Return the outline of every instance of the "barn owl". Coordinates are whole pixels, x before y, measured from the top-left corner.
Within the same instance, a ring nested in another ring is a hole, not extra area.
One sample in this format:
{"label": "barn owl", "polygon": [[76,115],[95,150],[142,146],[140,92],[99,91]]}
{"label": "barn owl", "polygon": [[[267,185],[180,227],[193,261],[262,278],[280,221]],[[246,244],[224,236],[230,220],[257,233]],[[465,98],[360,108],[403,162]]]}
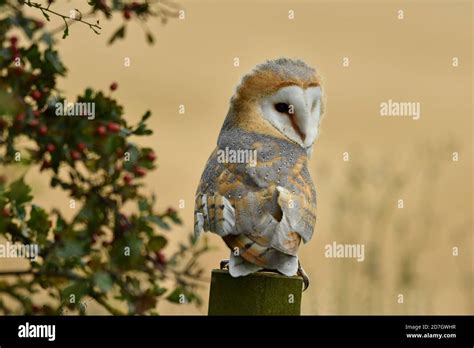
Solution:
{"label": "barn owl", "polygon": [[305,243],[311,239],[316,221],[316,192],[307,167],[307,160],[318,134],[323,111],[322,86],[315,70],[301,61],[281,58],[259,65],[249,74],[244,76],[233,97],[217,141],[217,145],[207,162],[196,193],[194,231],[197,238],[203,230],[219,234],[230,249],[230,259],[223,264],[234,278],[262,270],[272,270],[288,276],[301,275],[306,289],[309,284],[309,279],[300,264],[297,253],[301,240]]}

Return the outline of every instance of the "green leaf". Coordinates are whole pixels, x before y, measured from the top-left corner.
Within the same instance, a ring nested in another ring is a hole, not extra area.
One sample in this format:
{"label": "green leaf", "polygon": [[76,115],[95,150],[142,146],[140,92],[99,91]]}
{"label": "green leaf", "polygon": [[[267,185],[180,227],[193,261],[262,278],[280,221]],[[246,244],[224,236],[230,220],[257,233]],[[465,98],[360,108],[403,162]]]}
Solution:
{"label": "green leaf", "polygon": [[65,39],[69,34],[69,26],[66,25],[65,30],[64,28],[62,39]]}
{"label": "green leaf", "polygon": [[160,296],[164,294],[167,290],[168,289],[159,286],[155,286],[150,289],[150,291],[151,293],[156,296]]}
{"label": "green leaf", "polygon": [[110,155],[114,153],[118,147],[122,146],[123,142],[122,138],[119,136],[109,136],[106,141],[103,148],[104,148],[104,150],[105,154]]}
{"label": "green leaf", "polygon": [[174,303],[179,303],[180,301],[180,297],[183,293],[183,289],[180,287],[179,287],[175,289],[171,294],[167,296],[167,300]]}
{"label": "green leaf", "polygon": [[147,120],[151,115],[152,114],[151,111],[147,111],[142,117],[140,123],[141,123]]}
{"label": "green leaf", "polygon": [[149,32],[147,32],[146,35],[147,41],[149,44],[153,44],[154,42],[154,36]]}
{"label": "green leaf", "polygon": [[30,218],[27,223],[27,226],[31,229],[38,232],[43,235],[42,242],[46,242],[46,235],[49,230],[49,226],[48,215],[43,209],[35,205],[32,205],[30,216]]}
{"label": "green leaf", "polygon": [[39,51],[38,45],[34,44],[25,52],[25,57],[27,58],[30,63],[32,68],[35,69],[41,69],[43,64],[43,62],[41,58],[41,54]]}
{"label": "green leaf", "polygon": [[67,223],[66,222],[60,214],[58,212],[57,216],[56,225],[56,229],[55,227],[56,232],[60,234],[61,233],[65,231],[67,227]]}
{"label": "green leaf", "polygon": [[169,215],[169,219],[170,217],[172,221],[177,224],[182,224],[182,221],[179,217],[177,213],[176,213]]}
{"label": "green leaf", "polygon": [[135,235],[128,235],[114,242],[113,247],[111,251],[111,262],[120,268],[125,269],[131,269],[139,265],[143,264],[143,257],[141,252],[143,244],[141,239]]}
{"label": "green leaf", "polygon": [[75,304],[78,304],[81,298],[85,296],[88,293],[89,289],[89,284],[87,281],[83,280],[77,280],[79,281],[74,281],[71,285],[62,290],[61,295],[63,301],[67,303],[71,303],[71,299],[74,298],[70,295],[74,295]]}
{"label": "green leaf", "polygon": [[148,249],[155,252],[160,250],[164,248],[167,244],[167,239],[162,236],[155,236],[151,238],[148,244]]}
{"label": "green leaf", "polygon": [[140,211],[142,212],[149,211],[150,207],[150,206],[147,200],[145,199],[140,199],[138,202],[138,206]]}
{"label": "green leaf", "polygon": [[49,46],[51,46],[52,45],[54,40],[51,34],[46,32],[45,31],[42,35],[40,40],[44,42]]}
{"label": "green leaf", "polygon": [[123,39],[125,36],[126,30],[126,26],[124,25],[122,25],[111,37],[108,42],[109,45],[113,43],[118,39]]}
{"label": "green leaf", "polygon": [[54,70],[56,70],[52,72],[56,72],[62,75],[66,70],[60,60],[57,52],[50,49],[47,49],[44,54],[45,58],[51,65]]}
{"label": "green leaf", "polygon": [[146,124],[140,123],[136,129],[132,132],[132,134],[139,135],[149,135],[153,133],[153,131],[149,129],[148,130]]}
{"label": "green leaf", "polygon": [[189,291],[183,287],[179,285],[166,299],[169,301],[175,303],[182,303],[183,299],[185,302],[183,303],[190,303],[195,301],[198,305],[201,303],[201,299],[194,293]]}
{"label": "green leaf", "polygon": [[31,201],[32,197],[30,194],[31,190],[29,186],[25,184],[25,183],[22,176],[21,178],[12,183],[9,187],[9,191],[5,194],[11,201],[15,201],[17,205],[20,205],[27,202]]}
{"label": "green leaf", "polygon": [[128,171],[133,171],[133,169],[137,161],[140,156],[140,153],[136,146],[132,145],[131,144],[127,150],[130,156],[129,161],[125,161],[124,165],[124,169]]}
{"label": "green leaf", "polygon": [[93,277],[94,285],[95,285],[100,288],[103,292],[107,292],[108,291],[112,288],[113,284],[113,280],[109,273],[102,271],[95,273]]}
{"label": "green leaf", "polygon": [[148,217],[149,221],[154,223],[161,228],[166,229],[164,230],[169,230],[170,228],[169,224],[163,221],[163,219],[158,216],[150,216]]}
{"label": "green leaf", "polygon": [[57,254],[60,257],[65,258],[78,257],[82,256],[86,254],[86,244],[84,241],[72,240],[66,240],[61,248],[58,249]]}

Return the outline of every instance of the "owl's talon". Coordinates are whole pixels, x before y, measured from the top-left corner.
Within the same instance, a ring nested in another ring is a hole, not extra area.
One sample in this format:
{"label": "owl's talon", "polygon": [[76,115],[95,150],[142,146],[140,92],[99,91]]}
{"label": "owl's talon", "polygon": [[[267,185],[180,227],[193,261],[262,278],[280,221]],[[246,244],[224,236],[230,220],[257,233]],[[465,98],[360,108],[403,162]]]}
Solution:
{"label": "owl's talon", "polygon": [[229,264],[229,260],[227,259],[225,259],[220,261],[220,269],[223,270],[228,270]]}
{"label": "owl's talon", "polygon": [[303,285],[304,283],[303,291],[305,291],[309,286],[309,282],[310,284],[309,278],[307,274],[301,266],[299,262],[298,267],[297,275],[302,277],[303,279]]}

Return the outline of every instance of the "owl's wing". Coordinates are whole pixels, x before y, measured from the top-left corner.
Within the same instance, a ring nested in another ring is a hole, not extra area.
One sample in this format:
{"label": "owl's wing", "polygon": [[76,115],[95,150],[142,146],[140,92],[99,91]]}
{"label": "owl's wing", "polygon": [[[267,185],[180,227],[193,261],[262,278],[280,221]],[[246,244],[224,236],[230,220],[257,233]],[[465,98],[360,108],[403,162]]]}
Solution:
{"label": "owl's wing", "polygon": [[199,237],[202,231],[208,231],[213,232],[223,237],[235,231],[235,210],[231,202],[225,196],[219,188],[218,183],[218,179],[226,169],[224,165],[217,160],[217,147],[210,157],[207,163],[195,196],[194,227],[195,236]]}
{"label": "owl's wing", "polygon": [[[302,194],[293,194],[283,187],[277,186],[275,192],[277,196],[277,208],[281,212],[274,215],[268,212],[259,211],[255,202],[259,200],[259,196],[265,196],[265,191],[250,192],[240,200],[235,203],[236,233],[230,233],[222,238],[230,248],[239,253],[231,255],[231,274],[243,275],[254,272],[246,263],[268,269],[275,269],[284,274],[290,276],[296,273],[298,265],[297,253],[301,240],[306,241],[310,239],[313,232],[315,222],[314,205]],[[240,268],[232,270],[233,263]]]}
{"label": "owl's wing", "polygon": [[199,237],[202,231],[208,231],[213,232],[223,237],[235,231],[235,210],[227,198],[219,194],[213,194],[201,192],[198,192],[196,196],[195,207],[195,223],[194,228],[195,236]]}
{"label": "owl's wing", "polygon": [[278,185],[276,189],[278,192],[278,204],[282,212],[282,216],[277,228],[276,238],[273,242],[273,246],[283,252],[294,255],[296,253],[295,246],[291,243],[295,238],[291,237],[295,232],[305,243],[311,239],[314,229],[316,219],[315,210],[315,205],[311,200],[310,196],[303,193],[296,194],[292,193],[287,189]]}

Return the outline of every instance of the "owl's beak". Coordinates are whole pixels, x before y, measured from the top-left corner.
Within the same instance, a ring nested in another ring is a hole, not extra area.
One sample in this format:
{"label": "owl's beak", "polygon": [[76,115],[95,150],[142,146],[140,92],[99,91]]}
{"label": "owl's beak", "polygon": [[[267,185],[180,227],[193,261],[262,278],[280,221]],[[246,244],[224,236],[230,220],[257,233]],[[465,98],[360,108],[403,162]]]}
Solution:
{"label": "owl's beak", "polygon": [[292,124],[292,126],[297,134],[298,134],[304,143],[306,136],[306,135],[302,130],[300,126],[297,117],[296,118],[295,114],[290,114],[289,117]]}
{"label": "owl's beak", "polygon": [[313,122],[311,117],[309,106],[307,110],[303,110],[305,111],[300,113],[293,116],[292,123],[295,130],[300,137],[302,141],[304,147],[309,147],[313,144],[318,132],[317,127]]}

